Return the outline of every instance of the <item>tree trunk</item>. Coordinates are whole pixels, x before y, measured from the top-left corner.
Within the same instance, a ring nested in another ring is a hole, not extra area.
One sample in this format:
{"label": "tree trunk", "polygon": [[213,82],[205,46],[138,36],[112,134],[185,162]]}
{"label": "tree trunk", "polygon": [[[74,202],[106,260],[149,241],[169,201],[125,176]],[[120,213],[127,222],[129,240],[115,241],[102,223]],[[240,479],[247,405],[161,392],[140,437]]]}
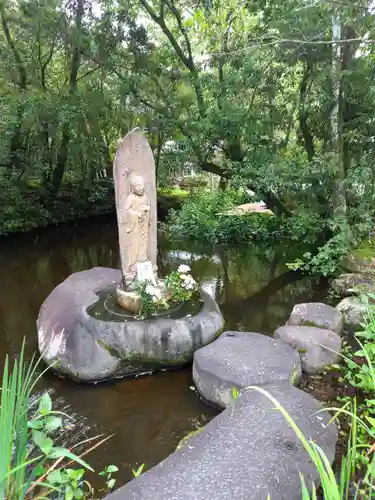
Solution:
{"label": "tree trunk", "polygon": [[314,141],[313,137],[311,133],[307,122],[308,114],[305,105],[306,98],[307,92],[307,86],[308,82],[311,72],[311,66],[307,63],[304,71],[302,79],[300,84],[299,95],[299,125],[300,129],[303,139],[305,148],[307,155],[308,161],[311,162],[315,154]]}
{"label": "tree trunk", "polygon": [[334,177],[332,194],[333,216],[341,219],[345,223],[347,210],[345,184],[345,176],[344,155],[342,125],[343,119],[342,112],[343,108],[342,95],[342,48],[341,44],[342,34],[342,27],[339,10],[334,9],[332,19],[332,89],[333,105],[330,118],[331,128],[331,148],[334,155]]}
{"label": "tree trunk", "polygon": [[[82,26],[84,11],[84,0],[77,0],[76,3],[75,28],[75,32],[72,56],[71,61],[70,68],[69,96],[72,96],[76,93],[78,72],[81,61],[81,50],[79,42],[80,33]],[[55,195],[59,191],[65,170],[68,156],[68,149],[71,137],[70,122],[65,121],[62,127],[62,131],[60,148],[52,178],[52,190]]]}
{"label": "tree trunk", "polygon": [[[27,87],[27,73],[25,67],[10,31],[7,15],[5,9],[5,2],[0,2],[0,15],[1,23],[6,41],[9,48],[12,53],[16,66],[18,74],[17,82],[15,82],[19,89],[21,96]],[[24,153],[21,129],[24,110],[24,105],[21,98],[16,109],[16,119],[10,143],[9,158],[8,167],[17,169],[21,168],[24,161]]]}

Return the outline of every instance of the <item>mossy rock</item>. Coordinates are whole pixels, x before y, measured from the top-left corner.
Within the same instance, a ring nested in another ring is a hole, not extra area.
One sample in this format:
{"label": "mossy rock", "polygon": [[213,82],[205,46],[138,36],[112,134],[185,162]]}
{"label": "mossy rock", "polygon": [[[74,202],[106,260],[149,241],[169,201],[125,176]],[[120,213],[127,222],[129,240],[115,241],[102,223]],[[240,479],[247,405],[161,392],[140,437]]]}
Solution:
{"label": "mossy rock", "polygon": [[190,439],[200,433],[204,428],[204,426],[190,432],[180,440],[176,448],[176,450],[178,450],[185,446]]}
{"label": "mossy rock", "polygon": [[353,273],[360,273],[364,275],[370,276],[375,276],[375,237],[370,240],[366,240],[357,248],[344,258],[342,262],[342,266],[347,270]]}
{"label": "mossy rock", "polygon": [[356,295],[371,293],[375,293],[375,276],[364,275],[356,273],[349,273],[347,274],[342,274],[332,282],[332,289],[338,296],[342,297],[346,297]]}

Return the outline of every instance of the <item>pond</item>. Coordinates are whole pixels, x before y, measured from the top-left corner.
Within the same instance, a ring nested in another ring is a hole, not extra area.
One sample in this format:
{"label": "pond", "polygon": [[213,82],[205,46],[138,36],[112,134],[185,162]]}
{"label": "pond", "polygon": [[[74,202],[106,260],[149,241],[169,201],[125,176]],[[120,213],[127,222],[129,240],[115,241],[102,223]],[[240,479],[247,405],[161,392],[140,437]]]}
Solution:
{"label": "pond", "polygon": [[[216,415],[216,411],[200,401],[192,389],[191,369],[188,365],[185,369],[98,385],[80,385],[48,373],[43,377],[41,389],[51,389],[55,406],[76,418],[75,427],[65,438],[71,443],[102,433],[116,435],[88,456],[88,462],[98,471],[110,464],[116,464],[120,470],[117,476],[119,486],[133,477],[131,470],[143,463],[150,468],[172,452],[181,438],[191,431],[204,424]],[[114,218],[98,218],[73,227],[52,228],[37,234],[22,235],[0,240],[0,371],[7,353],[12,357],[19,355],[23,337],[27,339],[27,353],[29,357],[37,350],[36,320],[40,306],[49,293],[71,273],[96,266],[119,267],[117,228]],[[202,281],[205,287],[215,293],[223,313],[227,329],[250,331],[272,334],[276,327],[285,322],[294,304],[303,301],[316,301],[325,298],[326,287],[317,281],[286,270],[285,263],[292,259],[288,244],[277,244],[272,248],[252,246],[227,249],[217,249],[215,253],[208,249],[193,250],[193,245],[177,247],[160,237],[158,262],[161,275],[182,263],[191,264],[193,276]],[[92,478],[94,486],[103,485]]]}

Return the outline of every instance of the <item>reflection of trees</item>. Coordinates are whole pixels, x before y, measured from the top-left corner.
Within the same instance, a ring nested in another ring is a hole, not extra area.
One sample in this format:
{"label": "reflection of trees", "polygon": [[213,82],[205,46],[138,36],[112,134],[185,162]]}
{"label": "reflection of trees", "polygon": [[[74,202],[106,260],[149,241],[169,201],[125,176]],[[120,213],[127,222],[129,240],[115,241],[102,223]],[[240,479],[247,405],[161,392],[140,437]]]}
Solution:
{"label": "reflection of trees", "polygon": [[0,356],[1,348],[15,354],[19,352],[23,337],[27,337],[28,352],[36,350],[36,321],[40,306],[51,291],[68,276],[74,272],[97,266],[118,267],[118,253],[117,230],[116,225],[104,225],[100,227],[91,222],[84,223],[77,227],[67,227],[48,229],[37,238],[30,235],[23,235],[7,240],[2,246],[0,253],[0,274],[1,278],[0,297]]}
{"label": "reflection of trees", "polygon": [[325,288],[318,288],[312,278],[303,278],[301,274],[289,272],[278,277],[258,292],[244,300],[233,300],[225,303],[221,306],[228,329],[236,329],[238,324],[241,324],[244,330],[271,333],[279,326],[285,323],[293,307],[296,303],[312,301],[320,301],[325,293]]}

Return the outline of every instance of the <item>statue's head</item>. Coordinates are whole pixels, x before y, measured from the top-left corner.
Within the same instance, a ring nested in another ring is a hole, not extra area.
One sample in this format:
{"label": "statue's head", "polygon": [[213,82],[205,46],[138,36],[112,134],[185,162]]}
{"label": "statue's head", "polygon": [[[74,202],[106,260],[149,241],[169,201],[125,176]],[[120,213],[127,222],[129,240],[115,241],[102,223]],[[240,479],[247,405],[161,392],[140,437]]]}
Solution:
{"label": "statue's head", "polygon": [[131,189],[133,193],[140,196],[144,194],[145,189],[144,184],[144,180],[142,176],[137,175],[133,175],[131,179]]}

